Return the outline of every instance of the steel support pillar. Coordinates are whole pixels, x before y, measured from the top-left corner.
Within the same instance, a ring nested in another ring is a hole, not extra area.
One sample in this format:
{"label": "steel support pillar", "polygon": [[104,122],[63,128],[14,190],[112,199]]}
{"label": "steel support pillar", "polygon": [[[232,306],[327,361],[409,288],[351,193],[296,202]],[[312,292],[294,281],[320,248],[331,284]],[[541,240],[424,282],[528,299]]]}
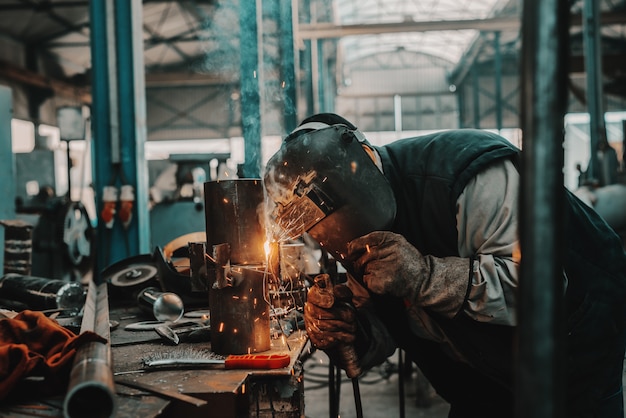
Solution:
{"label": "steel support pillar", "polygon": [[282,96],[284,105],[283,120],[285,132],[288,133],[294,130],[297,125],[297,111],[296,78],[295,71],[297,64],[295,55],[294,36],[294,20],[292,4],[292,0],[280,0],[280,13],[279,17],[280,31],[281,69],[284,86]]}
{"label": "steel support pillar", "polygon": [[566,86],[567,74],[566,64],[569,51],[567,18],[569,14],[567,0],[526,0],[523,5],[522,32],[522,102],[521,125],[523,133],[520,238],[522,259],[519,292],[516,385],[516,417],[557,418],[563,416],[564,359],[563,348],[564,341],[562,296],[563,292],[562,264],[564,187],[562,170],[563,164],[564,118],[567,94]]}
{"label": "steel support pillar", "polygon": [[[131,220],[127,227],[123,225],[120,219],[115,219],[112,227],[108,228],[100,218],[98,226],[95,274],[98,281],[101,270],[113,262],[138,254],[151,252],[148,203],[148,175],[144,152],[144,146],[147,135],[146,124],[142,25],[142,0],[104,0],[90,2],[91,45],[93,80],[93,101],[92,110],[94,183],[96,194],[96,206],[99,212],[103,206],[103,191],[106,185],[120,189],[123,185],[132,187],[134,199]],[[119,202],[116,210],[120,213]]]}
{"label": "steel support pillar", "polygon": [[[14,219],[16,215],[15,206],[16,186],[15,181],[15,158],[12,149],[11,122],[13,116],[12,91],[9,87],[0,86],[0,179],[0,191],[2,198],[0,201],[0,220],[10,220]],[[0,227],[0,275],[3,275],[4,263],[4,227]]]}
{"label": "steel support pillar", "polygon": [[585,0],[583,8],[583,32],[585,59],[586,78],[587,94],[587,106],[590,117],[590,157],[587,172],[587,179],[592,182],[600,178],[597,155],[598,147],[599,142],[605,139],[606,131],[603,108],[602,65],[602,59],[600,35],[600,2],[596,0]]}
{"label": "steel support pillar", "polygon": [[259,63],[263,62],[259,39],[261,22],[260,12],[261,8],[260,0],[252,0],[248,1],[240,1],[240,59],[241,73],[240,78],[242,125],[245,152],[244,153],[243,176],[247,178],[260,178],[261,146],[261,122],[262,114],[261,110],[260,89],[261,84],[260,80],[261,74]]}

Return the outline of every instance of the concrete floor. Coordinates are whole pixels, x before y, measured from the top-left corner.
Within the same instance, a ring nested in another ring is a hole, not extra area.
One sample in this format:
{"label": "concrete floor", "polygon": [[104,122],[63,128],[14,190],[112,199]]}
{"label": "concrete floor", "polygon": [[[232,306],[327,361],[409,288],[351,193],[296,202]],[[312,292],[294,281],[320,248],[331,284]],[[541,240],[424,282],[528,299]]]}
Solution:
{"label": "concrete floor", "polygon": [[[398,358],[395,354],[389,360],[391,364],[388,368],[382,367],[373,369],[360,379],[359,384],[363,414],[363,418],[392,417],[401,417],[400,409],[399,386],[397,368]],[[328,381],[329,367],[328,357],[322,351],[316,351],[304,364],[304,374],[305,418],[330,418]],[[405,417],[447,418],[449,405],[434,392],[418,371],[414,371],[410,379],[405,380],[404,388],[405,394],[405,400],[404,405]],[[340,395],[339,418],[356,418],[355,403],[351,381],[343,374]],[[625,388],[624,397],[626,404],[626,367],[623,379]],[[387,372],[389,368],[394,370],[391,374]]]}
{"label": "concrete floor", "polygon": [[[400,417],[399,383],[397,370],[398,358],[394,355],[387,366],[373,369],[359,379],[359,385],[363,414],[364,418],[383,417]],[[328,381],[329,367],[328,357],[322,351],[317,351],[304,364],[304,374],[305,418],[330,418]],[[406,417],[446,418],[449,410],[448,404],[442,399],[414,372],[410,379],[406,380],[404,385],[405,395],[404,409]],[[356,418],[356,410],[352,383],[343,373],[340,393],[339,418]],[[418,405],[418,399],[423,403],[428,405]],[[389,368],[394,371],[389,374]]]}

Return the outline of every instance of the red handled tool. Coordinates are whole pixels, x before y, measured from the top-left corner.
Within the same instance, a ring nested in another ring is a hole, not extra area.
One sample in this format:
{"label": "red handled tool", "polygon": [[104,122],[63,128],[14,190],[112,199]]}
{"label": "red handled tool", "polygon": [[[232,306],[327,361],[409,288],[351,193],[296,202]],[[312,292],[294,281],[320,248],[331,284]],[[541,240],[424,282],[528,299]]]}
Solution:
{"label": "red handled tool", "polygon": [[270,355],[254,354],[247,354],[245,355],[230,355],[225,358],[224,363],[226,369],[276,369],[286,367],[290,364],[290,356],[286,354],[274,354]]}
{"label": "red handled tool", "polygon": [[221,356],[211,352],[205,352],[193,349],[187,349],[183,350],[176,350],[169,352],[156,354],[143,360],[143,365],[149,369],[153,368],[192,367],[200,367],[208,365],[223,364],[226,369],[277,369],[287,367],[291,360],[289,354],[250,354]]}

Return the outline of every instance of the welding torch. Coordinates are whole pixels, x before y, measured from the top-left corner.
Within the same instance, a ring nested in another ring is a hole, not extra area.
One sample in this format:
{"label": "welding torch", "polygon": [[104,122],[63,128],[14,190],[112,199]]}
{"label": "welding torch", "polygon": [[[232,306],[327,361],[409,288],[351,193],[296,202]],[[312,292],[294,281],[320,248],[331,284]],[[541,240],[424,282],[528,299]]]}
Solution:
{"label": "welding torch", "polygon": [[[326,309],[332,308],[336,303],[351,303],[351,293],[347,287],[342,286],[335,288],[329,274],[319,274],[314,279],[314,284],[310,291],[316,292],[318,297],[316,297],[319,306]],[[354,345],[346,343],[340,343],[337,349],[341,365],[352,382],[356,409],[357,418],[362,418],[362,408],[360,396],[360,390],[358,380],[358,376],[362,373]]]}

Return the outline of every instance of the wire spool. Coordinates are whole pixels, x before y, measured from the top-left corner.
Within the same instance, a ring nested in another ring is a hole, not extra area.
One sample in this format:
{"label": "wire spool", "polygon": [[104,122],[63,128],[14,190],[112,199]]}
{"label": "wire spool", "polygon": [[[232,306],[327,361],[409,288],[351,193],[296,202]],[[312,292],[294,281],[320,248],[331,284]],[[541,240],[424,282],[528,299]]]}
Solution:
{"label": "wire spool", "polygon": [[104,270],[102,274],[103,280],[106,281],[110,295],[114,297],[134,300],[139,292],[146,287],[160,287],[158,280],[158,269],[151,255],[147,254],[143,254],[125,259],[111,265]]}

